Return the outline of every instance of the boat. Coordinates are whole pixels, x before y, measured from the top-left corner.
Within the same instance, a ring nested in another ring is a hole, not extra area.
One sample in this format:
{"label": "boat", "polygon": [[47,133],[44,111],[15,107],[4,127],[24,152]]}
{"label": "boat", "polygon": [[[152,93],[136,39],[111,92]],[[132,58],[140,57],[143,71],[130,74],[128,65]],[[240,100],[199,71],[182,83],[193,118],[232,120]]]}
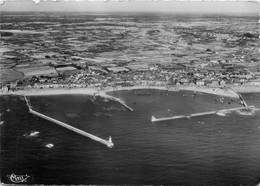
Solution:
{"label": "boat", "polygon": [[45,147],[50,148],[52,148],[54,145],[50,143],[50,144],[45,145]]}
{"label": "boat", "polygon": [[22,136],[25,136],[27,138],[32,137],[36,137],[40,134],[39,133],[38,131],[31,131],[29,134],[27,133]]}
{"label": "boat", "polygon": [[38,136],[39,132],[37,131],[33,131],[35,132],[32,132],[28,135],[31,136]]}

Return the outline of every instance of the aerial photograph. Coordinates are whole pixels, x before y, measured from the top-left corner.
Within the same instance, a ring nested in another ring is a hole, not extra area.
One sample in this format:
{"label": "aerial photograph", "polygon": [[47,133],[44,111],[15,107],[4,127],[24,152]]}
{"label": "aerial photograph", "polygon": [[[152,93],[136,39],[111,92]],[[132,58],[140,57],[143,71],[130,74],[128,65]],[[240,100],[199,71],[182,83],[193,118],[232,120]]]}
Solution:
{"label": "aerial photograph", "polygon": [[20,1],[2,0],[0,7],[0,184],[5,185],[21,184],[26,185],[180,185],[184,186],[201,185],[205,186],[260,185],[260,49],[259,45],[260,3],[256,1],[109,1],[66,1],[62,0],[48,1]]}

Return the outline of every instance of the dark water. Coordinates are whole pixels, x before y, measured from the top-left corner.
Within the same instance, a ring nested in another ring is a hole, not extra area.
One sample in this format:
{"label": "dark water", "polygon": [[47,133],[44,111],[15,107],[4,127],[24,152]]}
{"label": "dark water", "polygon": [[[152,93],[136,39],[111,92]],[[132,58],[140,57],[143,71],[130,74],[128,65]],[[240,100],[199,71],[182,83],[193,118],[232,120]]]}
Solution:
{"label": "dark water", "polygon": [[[101,99],[93,101],[91,97],[82,95],[71,95],[38,97],[30,97],[30,102],[35,110],[62,121],[103,138],[112,136],[115,146],[111,149],[99,143],[65,129],[53,123],[44,120],[29,113],[24,101],[21,97],[13,96],[4,96],[0,97],[1,120],[5,122],[1,126],[1,181],[5,183],[12,183],[6,176],[14,173],[18,175],[29,174],[27,184],[161,184],[184,185],[255,185],[260,182],[260,110],[252,113],[241,113],[234,111],[223,116],[215,115],[153,123],[150,122],[152,114],[157,117],[191,113],[240,106],[238,100],[224,99],[224,104],[220,103],[218,96],[212,96],[205,94],[198,94],[193,97],[191,92],[177,92],[169,93],[162,91],[151,91],[151,95],[143,96],[137,95],[132,91],[123,91],[112,94],[123,99],[135,110],[131,113],[117,103]],[[260,108],[260,94],[244,94],[247,103]],[[28,136],[33,131],[39,131],[38,136]],[[46,144],[53,144],[53,148],[47,148]]]}

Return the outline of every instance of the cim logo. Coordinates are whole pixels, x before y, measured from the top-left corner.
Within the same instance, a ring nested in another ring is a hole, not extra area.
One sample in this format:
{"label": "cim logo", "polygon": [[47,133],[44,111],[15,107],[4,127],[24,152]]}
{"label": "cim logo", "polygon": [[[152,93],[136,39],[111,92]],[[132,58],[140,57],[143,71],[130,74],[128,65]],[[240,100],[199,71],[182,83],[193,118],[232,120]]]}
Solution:
{"label": "cim logo", "polygon": [[27,175],[15,175],[14,173],[10,175],[7,175],[8,179],[9,177],[10,179],[13,183],[18,183],[27,182],[27,178],[31,177],[30,176],[26,174]]}

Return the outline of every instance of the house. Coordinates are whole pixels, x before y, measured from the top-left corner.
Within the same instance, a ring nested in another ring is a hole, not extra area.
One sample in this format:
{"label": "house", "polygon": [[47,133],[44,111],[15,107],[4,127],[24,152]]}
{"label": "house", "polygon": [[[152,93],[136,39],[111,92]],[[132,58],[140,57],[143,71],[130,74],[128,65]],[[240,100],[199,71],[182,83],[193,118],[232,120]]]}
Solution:
{"label": "house", "polygon": [[39,84],[35,83],[33,87],[36,88],[40,88]]}
{"label": "house", "polygon": [[181,84],[184,84],[189,83],[189,79],[188,78],[182,77],[180,80]]}
{"label": "house", "polygon": [[240,84],[241,82],[239,78],[233,78],[232,81],[233,79],[233,83],[237,83]]}
{"label": "house", "polygon": [[30,89],[33,87],[31,85],[27,85],[27,88]]}
{"label": "house", "polygon": [[214,86],[220,85],[219,84],[219,80],[215,79],[213,80],[212,81],[211,85]]}
{"label": "house", "polygon": [[212,81],[208,79],[204,81],[205,86],[206,85],[208,85],[212,84]]}
{"label": "house", "polygon": [[224,86],[226,83],[226,81],[222,80],[220,82],[219,80],[219,85]]}
{"label": "house", "polygon": [[9,90],[8,86],[3,86],[5,87],[2,87],[1,91],[4,92],[8,92]]}
{"label": "house", "polygon": [[196,83],[196,85],[201,86],[205,85],[204,81],[201,80],[197,80]]}
{"label": "house", "polygon": [[13,82],[10,83],[10,88],[16,88],[17,86],[17,81]]}

